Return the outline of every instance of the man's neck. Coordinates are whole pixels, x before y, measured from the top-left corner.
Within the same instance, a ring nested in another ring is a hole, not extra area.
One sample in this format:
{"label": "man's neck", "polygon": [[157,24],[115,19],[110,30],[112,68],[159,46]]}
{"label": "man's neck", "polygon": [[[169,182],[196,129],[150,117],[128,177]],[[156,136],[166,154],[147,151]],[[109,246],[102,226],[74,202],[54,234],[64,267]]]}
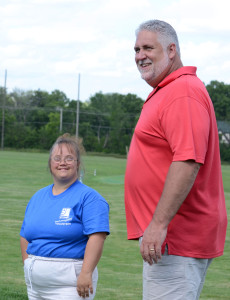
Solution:
{"label": "man's neck", "polygon": [[164,80],[165,78],[173,72],[184,66],[183,65],[182,62],[179,56],[177,54],[172,61],[164,71],[156,78],[150,82],[147,82],[148,84],[154,88],[156,88],[160,82]]}

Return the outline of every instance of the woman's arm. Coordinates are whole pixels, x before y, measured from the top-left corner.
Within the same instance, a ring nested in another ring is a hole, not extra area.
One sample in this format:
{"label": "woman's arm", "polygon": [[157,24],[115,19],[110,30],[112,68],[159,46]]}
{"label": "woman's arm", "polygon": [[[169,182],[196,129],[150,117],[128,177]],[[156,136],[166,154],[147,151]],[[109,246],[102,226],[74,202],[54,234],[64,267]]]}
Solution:
{"label": "woman's arm", "polygon": [[102,254],[102,253],[104,242],[106,238],[106,233],[102,232],[103,233],[97,233],[90,235],[86,247],[83,263],[81,272],[77,280],[77,289],[79,296],[84,297],[82,298],[89,297],[89,291],[93,294],[92,274],[99,261]]}
{"label": "woman's arm", "polygon": [[27,257],[28,259],[28,254],[26,252],[28,244],[28,242],[25,238],[21,237],[20,238],[20,243],[22,258],[23,264],[24,262],[24,261]]}

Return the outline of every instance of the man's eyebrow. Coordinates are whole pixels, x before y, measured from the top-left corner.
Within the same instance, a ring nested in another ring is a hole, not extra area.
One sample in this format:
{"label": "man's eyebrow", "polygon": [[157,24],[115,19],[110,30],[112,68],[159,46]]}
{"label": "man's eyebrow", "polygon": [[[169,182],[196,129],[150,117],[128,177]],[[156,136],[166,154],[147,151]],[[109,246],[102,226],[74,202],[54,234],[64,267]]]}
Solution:
{"label": "man's eyebrow", "polygon": [[141,47],[139,46],[134,46],[134,50],[139,50],[140,48],[145,49],[150,48],[154,48],[154,46],[149,44],[146,44]]}

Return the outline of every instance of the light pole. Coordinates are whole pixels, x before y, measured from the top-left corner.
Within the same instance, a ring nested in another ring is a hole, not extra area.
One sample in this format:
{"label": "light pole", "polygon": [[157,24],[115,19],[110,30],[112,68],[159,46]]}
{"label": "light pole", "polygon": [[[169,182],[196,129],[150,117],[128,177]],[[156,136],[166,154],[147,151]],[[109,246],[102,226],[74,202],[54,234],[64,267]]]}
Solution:
{"label": "light pole", "polygon": [[78,134],[79,130],[79,109],[80,93],[80,72],[78,75],[78,96],[77,101],[76,116],[76,136],[78,139],[79,132]]}
{"label": "light pole", "polygon": [[5,125],[4,127],[5,123],[5,110],[6,94],[6,88],[7,74],[7,70],[5,70],[5,81],[3,95],[3,100],[2,115],[2,125],[1,140],[1,148],[3,151],[4,147],[4,129]]}

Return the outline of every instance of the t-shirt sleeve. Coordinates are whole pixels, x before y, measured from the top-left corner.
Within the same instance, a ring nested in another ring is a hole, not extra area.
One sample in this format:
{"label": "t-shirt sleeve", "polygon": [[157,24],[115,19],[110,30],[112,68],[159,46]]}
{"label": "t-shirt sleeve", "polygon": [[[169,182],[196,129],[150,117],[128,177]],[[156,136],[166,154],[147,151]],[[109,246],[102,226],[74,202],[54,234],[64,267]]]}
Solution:
{"label": "t-shirt sleeve", "polygon": [[21,238],[22,237],[25,238],[24,230],[25,220],[24,218],[21,228],[20,233]]}
{"label": "t-shirt sleeve", "polygon": [[200,102],[193,98],[186,97],[186,98],[183,97],[176,100],[167,107],[164,111],[162,115],[161,120],[162,128],[164,129],[166,138],[171,148],[173,155],[173,161],[178,161],[193,160],[199,163],[204,163],[207,150],[208,146],[208,142],[210,125],[210,117],[207,108]]}
{"label": "t-shirt sleeve", "polygon": [[98,193],[96,191],[92,190],[88,193],[85,196],[83,207],[82,219],[83,225],[83,232],[86,236],[87,235],[99,232],[105,232],[110,235],[109,222],[109,206],[105,199]]}

